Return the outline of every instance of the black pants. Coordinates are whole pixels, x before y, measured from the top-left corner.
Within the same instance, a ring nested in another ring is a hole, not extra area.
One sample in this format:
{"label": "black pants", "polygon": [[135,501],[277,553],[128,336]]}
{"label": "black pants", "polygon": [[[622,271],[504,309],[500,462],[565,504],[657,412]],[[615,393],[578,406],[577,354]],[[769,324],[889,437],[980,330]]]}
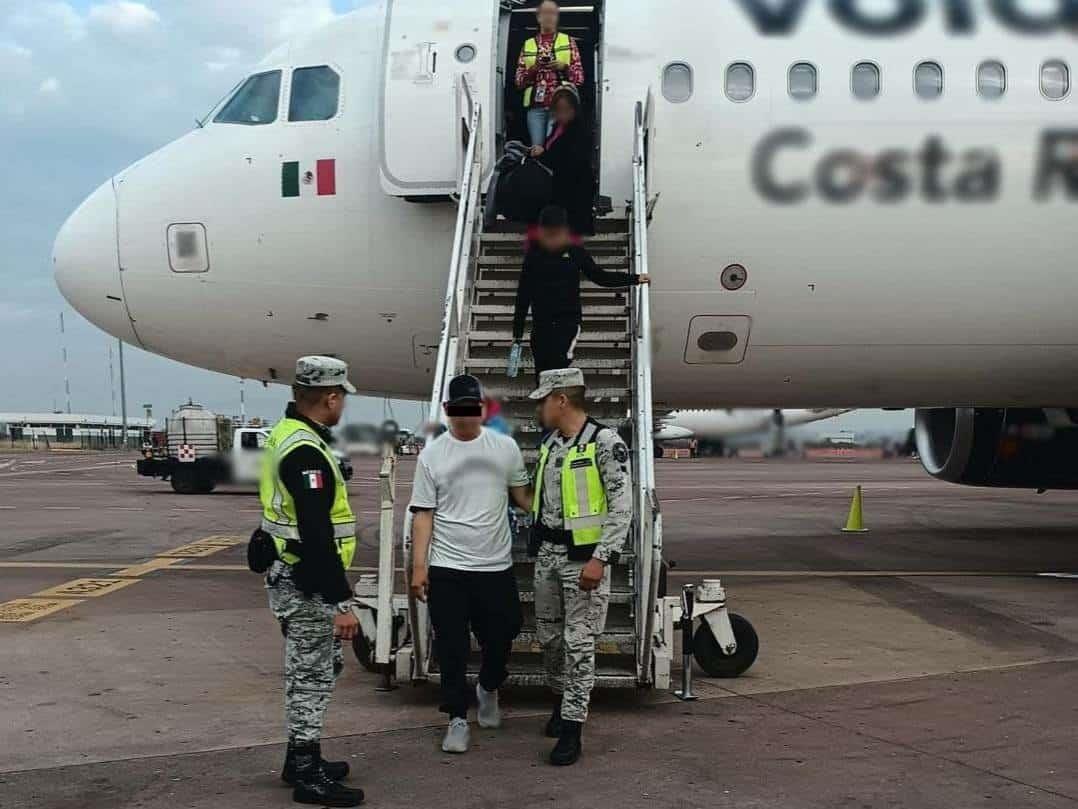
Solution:
{"label": "black pants", "polygon": [[439,709],[453,718],[466,718],[470,695],[467,683],[467,664],[470,653],[470,632],[474,634],[480,646],[482,659],[479,680],[483,688],[489,691],[497,690],[508,675],[507,663],[514,640],[520,632],[523,621],[517,584],[512,568],[499,572],[471,572],[431,566],[429,573],[429,605],[441,678],[442,704]]}
{"label": "black pants", "polygon": [[569,354],[579,334],[580,322],[575,319],[552,321],[538,321],[533,324],[531,335],[531,345],[537,381],[540,374],[545,371],[570,367],[572,360]]}

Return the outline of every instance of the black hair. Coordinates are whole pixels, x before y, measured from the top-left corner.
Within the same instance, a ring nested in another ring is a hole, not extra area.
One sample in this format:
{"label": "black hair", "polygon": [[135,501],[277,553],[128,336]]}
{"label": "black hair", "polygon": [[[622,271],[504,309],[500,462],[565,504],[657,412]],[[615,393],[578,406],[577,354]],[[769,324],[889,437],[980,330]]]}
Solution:
{"label": "black hair", "polygon": [[307,407],[320,405],[327,395],[333,393],[340,393],[344,391],[341,387],[292,385],[293,400],[299,405]]}
{"label": "black hair", "polygon": [[567,401],[573,408],[583,411],[587,409],[586,387],[577,386],[561,388],[552,391],[553,394],[565,396]]}
{"label": "black hair", "polygon": [[569,226],[569,222],[568,213],[564,207],[557,205],[548,205],[541,210],[538,221],[539,226],[545,228],[563,228]]}

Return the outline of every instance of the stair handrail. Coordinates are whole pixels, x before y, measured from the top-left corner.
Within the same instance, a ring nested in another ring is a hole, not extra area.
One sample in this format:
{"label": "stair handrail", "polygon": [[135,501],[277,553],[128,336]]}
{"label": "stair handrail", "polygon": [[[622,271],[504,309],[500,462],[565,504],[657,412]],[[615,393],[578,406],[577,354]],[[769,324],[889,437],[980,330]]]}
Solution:
{"label": "stair handrail", "polygon": [[[652,347],[650,313],[650,290],[648,284],[634,287],[632,316],[633,419],[636,478],[635,504],[636,576],[641,595],[646,597],[637,616],[637,679],[643,685],[653,681],[652,661],[655,604],[660,574],[662,540],[661,519],[655,485],[654,446],[654,420],[652,398]],[[650,93],[648,103],[638,102],[635,107],[633,163],[633,195],[630,213],[633,271],[637,274],[648,274],[648,131],[651,110]]]}
{"label": "stair handrail", "polygon": [[458,213],[443,308],[442,325],[429,409],[428,420],[432,423],[443,420],[441,404],[445,390],[455,368],[460,335],[463,330],[463,321],[472,252],[472,244],[478,212],[482,177],[482,109],[467,79],[462,76],[460,83],[463,100],[462,109],[470,111],[467,127],[461,134],[467,140],[458,196]]}
{"label": "stair handrail", "polygon": [[[456,369],[460,337],[464,329],[466,303],[471,274],[471,261],[475,229],[480,213],[480,188],[482,180],[482,114],[481,105],[466,76],[459,78],[460,132],[456,133],[465,147],[458,192],[458,211],[443,308],[442,324],[427,421],[435,423],[444,421],[442,405],[446,388]],[[412,642],[412,675],[415,680],[427,679],[431,652],[429,623],[426,605],[416,600],[410,593],[410,574],[412,567],[412,546],[410,532],[410,519],[405,518],[404,549],[405,581],[409,607],[408,611]],[[391,605],[378,604],[380,608],[390,609]]]}

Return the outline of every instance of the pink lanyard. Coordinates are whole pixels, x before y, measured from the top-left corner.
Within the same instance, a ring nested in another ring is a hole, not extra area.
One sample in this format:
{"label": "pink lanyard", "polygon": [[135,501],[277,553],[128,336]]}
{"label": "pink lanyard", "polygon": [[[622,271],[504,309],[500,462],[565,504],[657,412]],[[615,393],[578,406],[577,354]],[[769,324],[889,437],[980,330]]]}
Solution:
{"label": "pink lanyard", "polygon": [[563,125],[558,125],[547,141],[544,148],[549,150],[559,138],[563,135],[565,128]]}

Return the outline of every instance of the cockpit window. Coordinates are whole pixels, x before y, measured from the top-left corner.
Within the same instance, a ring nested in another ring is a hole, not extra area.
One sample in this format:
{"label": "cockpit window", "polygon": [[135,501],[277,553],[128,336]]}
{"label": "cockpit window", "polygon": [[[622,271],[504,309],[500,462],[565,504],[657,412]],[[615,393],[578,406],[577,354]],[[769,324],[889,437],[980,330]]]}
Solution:
{"label": "cockpit window", "polygon": [[272,123],[277,120],[281,80],[281,71],[272,71],[253,75],[244,82],[215,118],[214,123],[254,125],[263,125]]}
{"label": "cockpit window", "polygon": [[289,122],[330,120],[336,116],[339,108],[340,78],[339,74],[328,66],[298,68],[293,72],[289,113]]}

